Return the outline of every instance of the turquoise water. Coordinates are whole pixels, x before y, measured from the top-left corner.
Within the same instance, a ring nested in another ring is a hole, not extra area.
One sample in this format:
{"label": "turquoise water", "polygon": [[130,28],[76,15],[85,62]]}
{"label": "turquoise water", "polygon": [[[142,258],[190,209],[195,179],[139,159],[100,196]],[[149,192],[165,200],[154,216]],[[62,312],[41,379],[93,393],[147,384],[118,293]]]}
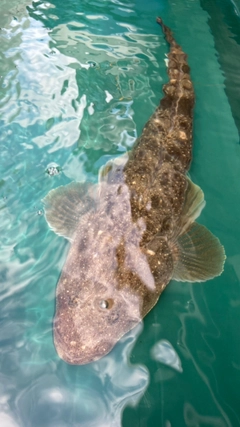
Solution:
{"label": "turquoise water", "polygon": [[[39,1],[2,1],[0,23],[1,126],[0,185],[0,363],[0,427],[125,427],[240,426],[240,287],[240,225],[239,216],[240,202],[239,83],[240,4],[238,0],[204,1],[141,0]],[[196,95],[194,130],[194,154],[190,174],[193,181],[203,188],[207,204],[199,220],[220,238],[226,249],[227,259],[223,275],[204,284],[170,283],[157,305],[137,328],[125,336],[108,356],[97,362],[84,366],[70,366],[58,358],[52,340],[52,323],[55,306],[55,289],[69,247],[67,242],[50,231],[43,216],[41,199],[53,188],[77,180],[96,181],[99,168],[110,158],[129,149],[162,96],[161,87],[167,77],[164,59],[168,47],[154,18],[159,14],[174,31],[178,41],[188,54]],[[54,165],[59,167],[56,175],[49,173]]]}

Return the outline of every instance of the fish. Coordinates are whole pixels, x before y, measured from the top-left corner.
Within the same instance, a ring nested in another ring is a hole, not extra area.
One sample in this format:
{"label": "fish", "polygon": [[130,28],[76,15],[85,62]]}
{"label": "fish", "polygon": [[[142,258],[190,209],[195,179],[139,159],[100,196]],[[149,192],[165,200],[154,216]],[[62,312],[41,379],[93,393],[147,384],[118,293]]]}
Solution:
{"label": "fish", "polygon": [[159,105],[144,127],[142,133],[135,143],[131,151],[109,161],[100,169],[97,183],[75,182],[51,190],[43,200],[46,220],[53,231],[69,240],[71,245],[57,285],[56,294],[56,309],[53,324],[54,344],[59,357],[69,364],[83,365],[93,362],[107,355],[121,338],[141,321],[157,303],[161,294],[172,279],[191,283],[209,280],[222,273],[226,256],[223,245],[207,228],[196,221],[205,205],[204,194],[200,187],[191,181],[188,172],[192,158],[194,91],[186,54],[176,41],[170,28],[165,25],[161,18],[156,18],[170,47],[167,69],[169,79],[163,87],[164,95]]}

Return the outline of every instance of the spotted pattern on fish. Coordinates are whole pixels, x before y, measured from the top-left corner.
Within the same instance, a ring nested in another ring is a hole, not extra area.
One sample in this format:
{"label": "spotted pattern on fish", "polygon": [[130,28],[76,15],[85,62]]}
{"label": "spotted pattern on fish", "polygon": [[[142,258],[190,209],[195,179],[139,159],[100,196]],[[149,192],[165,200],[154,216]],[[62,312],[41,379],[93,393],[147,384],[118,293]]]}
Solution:
{"label": "spotted pattern on fish", "polygon": [[99,171],[99,184],[75,183],[52,190],[44,199],[46,219],[53,230],[71,241],[71,246],[57,286],[54,325],[54,342],[59,356],[69,364],[88,364],[106,355],[123,335],[139,323],[158,301],[159,297],[172,278],[181,281],[197,282],[207,280],[221,274],[225,258],[224,250],[218,239],[203,226],[195,222],[205,205],[203,191],[186,176],[192,157],[192,137],[194,94],[187,57],[175,40],[170,29],[158,18],[170,48],[168,66],[169,82],[163,86],[164,96],[156,110],[145,126],[131,152],[109,162]]}

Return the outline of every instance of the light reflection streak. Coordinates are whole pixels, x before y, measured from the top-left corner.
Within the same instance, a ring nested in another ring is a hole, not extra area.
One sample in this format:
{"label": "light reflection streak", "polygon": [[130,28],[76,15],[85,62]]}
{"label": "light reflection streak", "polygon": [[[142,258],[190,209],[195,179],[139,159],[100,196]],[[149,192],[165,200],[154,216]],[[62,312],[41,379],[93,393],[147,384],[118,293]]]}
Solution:
{"label": "light reflection streak", "polygon": [[160,340],[155,344],[151,350],[151,354],[152,358],[174,369],[179,372],[183,372],[181,361],[177,353],[172,346],[167,340]]}
{"label": "light reflection streak", "polygon": [[[26,378],[22,390],[15,396],[15,405],[24,425],[36,425],[39,418],[44,421],[43,414],[51,425],[62,426],[76,425],[80,422],[81,427],[89,427],[94,424],[100,427],[120,427],[123,410],[126,405],[136,406],[147,388],[149,381],[148,369],[141,365],[129,365],[129,359],[132,348],[142,329],[141,324],[123,338],[112,352],[104,358],[83,368],[74,366],[70,366],[61,361],[56,363],[51,373],[43,375],[37,364],[31,366],[31,372],[27,364],[20,364],[22,377]],[[34,383],[30,384],[27,379],[34,371],[36,376]],[[33,354],[32,358],[37,362],[38,354]],[[47,364],[45,369],[49,371],[51,365]],[[33,350],[32,346],[29,351]]]}
{"label": "light reflection streak", "polygon": [[[220,337],[220,333],[209,312],[204,296],[202,298],[195,298],[194,291],[192,288],[191,292],[192,296],[192,300],[194,307],[194,311],[184,313],[179,316],[182,324],[181,335],[179,337],[179,348],[184,355],[192,362],[199,376],[205,385],[210,396],[222,418],[202,417],[198,416],[197,412],[187,403],[185,403],[184,415],[186,424],[187,426],[192,427],[197,420],[203,422],[208,423],[209,419],[212,419],[213,425],[224,427],[231,427],[231,423],[228,416],[220,402],[218,394],[218,389],[213,387],[212,375],[214,375],[214,371],[211,367],[216,357],[211,347],[208,342],[208,337],[210,334],[216,337]],[[193,349],[193,345],[189,346],[188,344],[187,327],[187,322],[190,317],[192,324],[195,318],[197,322],[202,324],[202,328],[207,325],[207,332],[202,332],[201,337],[198,337],[197,352],[198,357],[194,356]],[[204,316],[200,306],[199,300],[203,304],[204,310]],[[201,366],[205,358],[206,369],[204,370]],[[204,352],[199,349],[204,346]],[[216,381],[213,382],[217,385]]]}

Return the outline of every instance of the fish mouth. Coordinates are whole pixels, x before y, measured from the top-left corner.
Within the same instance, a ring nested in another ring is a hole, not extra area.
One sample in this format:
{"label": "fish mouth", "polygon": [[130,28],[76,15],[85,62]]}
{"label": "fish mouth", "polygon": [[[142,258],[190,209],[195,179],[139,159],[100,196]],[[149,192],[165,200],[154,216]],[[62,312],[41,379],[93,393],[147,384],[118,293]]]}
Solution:
{"label": "fish mouth", "polygon": [[94,347],[91,347],[87,345],[83,345],[82,343],[74,341],[70,341],[67,343],[63,340],[61,335],[55,328],[54,335],[54,343],[58,356],[64,361],[69,364],[74,365],[83,365],[91,363],[98,360],[108,354],[112,349],[116,342],[102,342],[98,344]]}

